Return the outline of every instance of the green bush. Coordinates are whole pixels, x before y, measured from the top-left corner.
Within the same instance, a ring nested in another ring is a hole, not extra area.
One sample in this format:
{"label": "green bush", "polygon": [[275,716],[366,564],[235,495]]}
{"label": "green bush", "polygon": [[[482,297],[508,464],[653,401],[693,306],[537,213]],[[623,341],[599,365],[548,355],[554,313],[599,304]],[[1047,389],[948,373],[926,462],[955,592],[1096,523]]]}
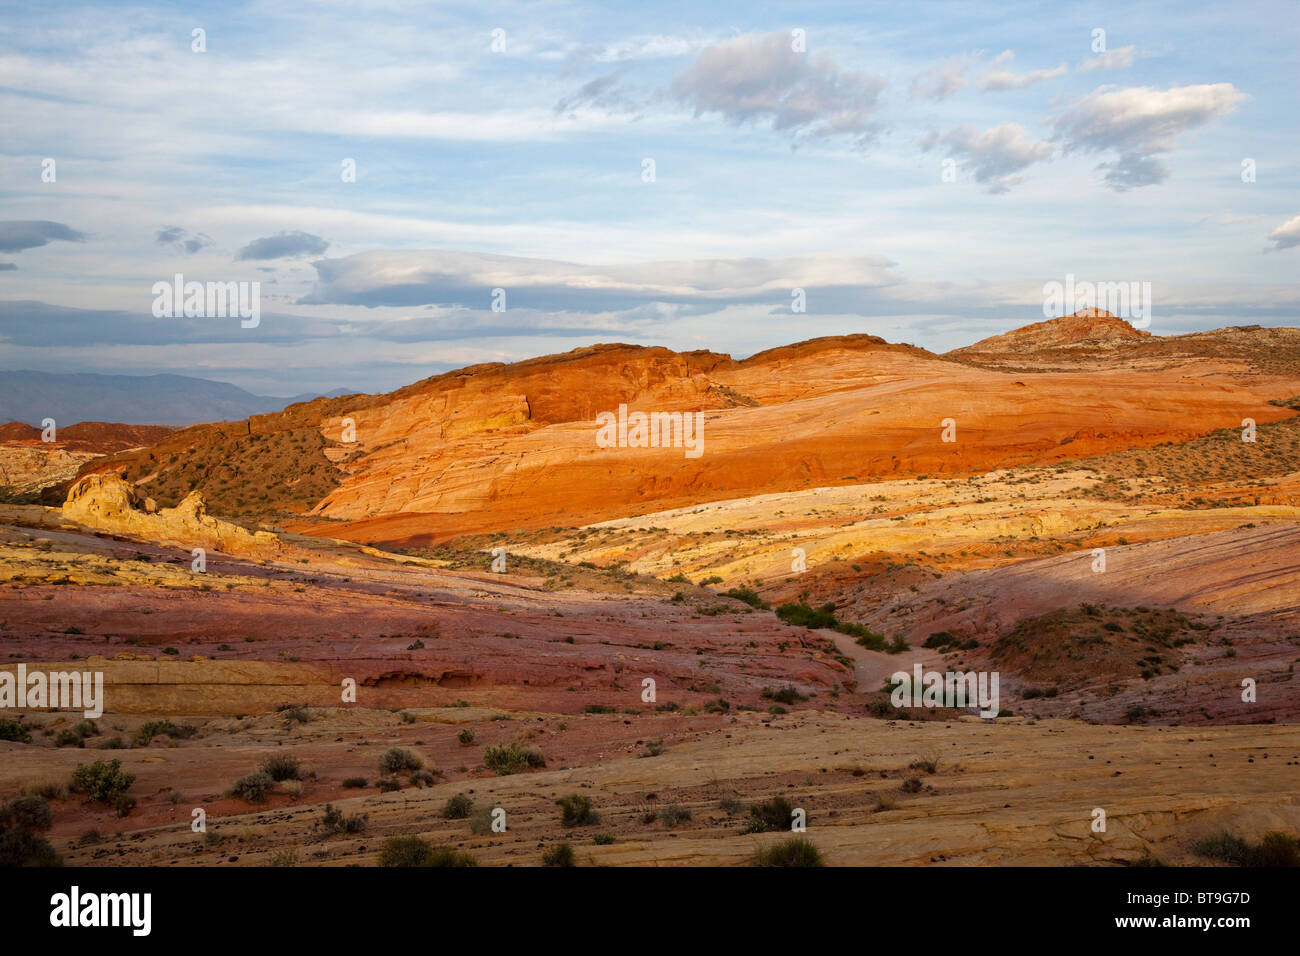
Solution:
{"label": "green bush", "polygon": [[546,767],[542,755],[525,747],[517,741],[506,745],[490,746],[485,748],[483,758],[485,766],[499,775],[509,775],[533,767]]}
{"label": "green bush", "polygon": [[275,755],[264,760],[258,769],[271,777],[272,781],[281,782],[287,780],[300,780],[302,773],[299,761],[294,757],[287,755]]}
{"label": "green bush", "polygon": [[423,765],[422,759],[412,751],[402,748],[391,748],[382,755],[379,762],[380,773],[392,774],[408,770],[412,771],[421,769]]}
{"label": "green bush", "polygon": [[477,861],[471,854],[457,851],[449,847],[443,846],[434,846],[430,851],[423,865],[427,867],[477,867]]}
{"label": "green bush", "polygon": [[575,867],[575,854],[572,846],[566,842],[562,842],[545,850],[542,856],[543,865],[550,867]]}
{"label": "green bush", "polygon": [[469,817],[473,809],[473,799],[464,794],[457,794],[448,799],[442,810],[442,818],[447,819],[465,819]]}
{"label": "green bush", "polygon": [[69,788],[72,792],[85,795],[92,802],[113,803],[119,795],[126,792],[135,780],[135,775],[121,771],[121,760],[115,759],[109,761],[98,761],[88,764],[79,764],[74,770]]}
{"label": "green bush", "polygon": [[793,837],[773,844],[758,851],[752,861],[752,865],[766,867],[820,867],[825,865],[821,854],[814,844],[802,837]]}
{"label": "green bush", "polygon": [[783,796],[777,796],[763,803],[750,807],[750,821],[745,832],[751,833],[790,830],[794,807]]}
{"label": "green bush", "polygon": [[425,840],[417,836],[398,836],[386,839],[383,843],[379,859],[379,865],[385,867],[417,867],[425,864],[432,846]]}
{"label": "green bush", "polygon": [[39,835],[39,831],[47,830],[51,825],[51,816],[48,804],[43,798],[32,796],[23,796],[14,799],[0,807],[0,867],[62,866],[62,860],[48,840]]}
{"label": "green bush", "polygon": [[760,609],[766,606],[757,592],[751,588],[747,587],[737,587],[724,592],[723,595],[729,597],[739,600],[757,609]]}
{"label": "green bush", "polygon": [[265,802],[274,785],[274,781],[269,773],[259,771],[241,778],[235,782],[230,791],[230,795],[251,803],[258,803]]}
{"label": "green bush", "polygon": [[571,827],[596,824],[599,818],[592,808],[589,798],[578,795],[572,795],[555,801],[562,809],[561,824],[566,827]]}
{"label": "green bush", "polygon": [[19,796],[0,807],[0,828],[8,828],[15,827],[26,830],[48,830],[52,823],[52,817],[48,802],[44,798],[37,796]]}
{"label": "green bush", "polygon": [[670,804],[659,811],[658,818],[666,827],[671,828],[681,823],[690,821],[692,817],[691,811],[688,809],[676,804]]}
{"label": "green bush", "polygon": [[25,726],[17,721],[7,719],[0,719],[0,740],[22,743],[30,743],[31,737],[30,733]]}
{"label": "green bush", "polygon": [[1278,831],[1271,831],[1265,834],[1260,843],[1253,845],[1241,837],[1224,830],[1216,834],[1196,841],[1191,849],[1197,855],[1242,867],[1265,867],[1272,868],[1300,866],[1300,841],[1294,836]]}
{"label": "green bush", "polygon": [[948,631],[934,632],[927,638],[923,644],[924,648],[931,649],[946,648],[960,643],[960,639]]}
{"label": "green bush", "polygon": [[471,728],[466,728],[459,731],[457,735],[458,741],[463,745],[468,746],[473,744],[475,740],[475,733]]}
{"label": "green bush", "polygon": [[322,818],[314,826],[319,828],[328,834],[344,833],[351,834],[357,834],[365,831],[368,824],[368,816],[360,814],[345,816],[342,811],[327,803],[323,811]]}
{"label": "green bush", "polygon": [[169,720],[147,722],[138,729],[133,739],[133,747],[147,747],[155,736],[162,735],[177,739],[187,739],[193,737],[197,732],[197,728],[191,725],[177,725]]}
{"label": "green bush", "polygon": [[779,605],[775,610],[776,615],[783,621],[791,625],[809,628],[834,628],[838,622],[834,614],[834,603],[828,603],[816,609],[804,603],[789,602]]}
{"label": "green bush", "polygon": [[364,777],[349,777],[342,781],[341,786],[346,789],[359,789],[367,787],[369,781]]}

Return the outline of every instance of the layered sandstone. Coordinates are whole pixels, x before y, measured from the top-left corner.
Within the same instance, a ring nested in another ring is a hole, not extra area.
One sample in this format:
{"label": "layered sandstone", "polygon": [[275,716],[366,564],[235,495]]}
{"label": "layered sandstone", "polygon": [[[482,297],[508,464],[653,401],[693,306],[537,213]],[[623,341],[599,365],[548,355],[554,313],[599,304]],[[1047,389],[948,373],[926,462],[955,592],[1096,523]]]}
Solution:
{"label": "layered sandstone", "polygon": [[62,510],[63,518],[88,527],[118,533],[138,536],[156,541],[229,553],[274,553],[280,549],[279,539],[273,534],[261,531],[251,532],[240,526],[207,514],[203,494],[197,491],[191,493],[177,507],[159,509],[152,500],[138,495],[131,484],[113,474],[89,474],[72,484]]}

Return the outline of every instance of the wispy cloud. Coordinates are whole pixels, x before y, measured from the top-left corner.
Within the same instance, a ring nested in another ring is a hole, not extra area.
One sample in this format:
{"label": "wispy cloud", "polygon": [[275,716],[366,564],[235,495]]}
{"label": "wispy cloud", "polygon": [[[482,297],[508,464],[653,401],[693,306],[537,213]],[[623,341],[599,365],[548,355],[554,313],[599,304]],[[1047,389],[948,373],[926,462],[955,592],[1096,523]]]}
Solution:
{"label": "wispy cloud", "polygon": [[976,181],[986,186],[988,192],[996,194],[1004,193],[1024,179],[1019,173],[1033,164],[1050,158],[1056,148],[1049,142],[1034,140],[1023,128],[1014,123],[1005,123],[982,132],[968,125],[960,125],[943,134],[933,133],[923,141],[923,149],[945,147],[949,156],[959,156],[971,167]]}
{"label": "wispy cloud", "polygon": [[1078,64],[1078,70],[1084,72],[1102,69],[1120,69],[1130,67],[1135,61],[1137,54],[1137,47],[1133,45],[1106,51],[1090,57],[1086,58]]}
{"label": "wispy cloud", "polygon": [[1069,71],[1064,62],[1051,69],[1042,69],[1023,74],[1015,74],[1004,68],[1014,57],[1013,51],[1005,50],[993,60],[993,69],[980,80],[980,89],[986,92],[996,92],[1021,89],[1046,80],[1065,75]]}

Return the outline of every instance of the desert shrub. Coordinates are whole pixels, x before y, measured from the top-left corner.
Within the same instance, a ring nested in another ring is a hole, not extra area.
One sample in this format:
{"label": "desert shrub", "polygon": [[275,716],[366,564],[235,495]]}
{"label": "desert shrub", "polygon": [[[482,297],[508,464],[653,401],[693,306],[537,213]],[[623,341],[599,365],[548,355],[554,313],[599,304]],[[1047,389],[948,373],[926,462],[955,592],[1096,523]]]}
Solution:
{"label": "desert shrub", "polygon": [[571,867],[575,865],[575,854],[572,846],[566,842],[562,842],[545,850],[542,856],[542,862],[544,866],[553,867]]}
{"label": "desert shrub", "polygon": [[592,808],[589,798],[578,795],[571,795],[555,801],[562,809],[561,824],[566,827],[571,827],[595,824],[599,818]]}
{"label": "desert shrub", "polygon": [[778,796],[765,802],[750,807],[750,821],[745,831],[751,833],[790,830],[793,807],[784,797]]}
{"label": "desert shrub", "polygon": [[945,648],[960,643],[960,639],[948,631],[934,632],[923,642],[923,647],[929,649]]}
{"label": "desert shrub", "polygon": [[770,698],[782,704],[792,704],[808,700],[806,695],[801,694],[797,689],[792,686],[787,686],[771,693]]}
{"label": "desert shrub", "polygon": [[468,746],[473,744],[475,740],[475,733],[471,728],[466,728],[459,731],[457,735],[458,741],[463,745]]}
{"label": "desert shrub", "polygon": [[460,868],[477,866],[477,860],[469,853],[457,851],[450,847],[442,846],[434,846],[430,850],[426,860],[422,865],[426,867],[453,867]]}
{"label": "desert shrub", "polygon": [[395,792],[401,790],[401,783],[395,778],[381,778],[375,783],[381,793]]}
{"label": "desert shrub", "polygon": [[44,780],[29,781],[22,784],[19,789],[20,794],[24,796],[37,796],[49,801],[61,799],[66,796],[67,786],[61,781],[49,779]]}
{"label": "desert shrub", "polygon": [[778,606],[775,610],[776,615],[783,621],[794,626],[801,626],[809,628],[834,628],[838,622],[834,614],[835,607],[833,603],[827,603],[819,608],[815,609],[804,603],[787,602]]}
{"label": "desert shrub", "polygon": [[825,866],[821,853],[811,841],[801,837],[794,837],[780,841],[758,851],[752,860],[752,865],[767,867],[816,867]]}
{"label": "desert shrub", "polygon": [[732,796],[724,796],[718,800],[719,807],[731,817],[744,810],[744,803],[739,798]]}
{"label": "desert shrub", "polygon": [[542,755],[523,746],[519,741],[504,745],[490,746],[485,748],[483,758],[485,766],[499,775],[509,775],[533,767],[545,767],[545,762]]}
{"label": "desert shrub", "polygon": [[350,777],[344,779],[341,784],[342,787],[348,789],[359,789],[367,787],[369,781],[364,777]]}
{"label": "desert shrub", "polygon": [[434,775],[430,772],[426,770],[418,770],[411,773],[410,778],[411,782],[426,786],[431,786],[434,782]]}
{"label": "desert shrub", "polygon": [[928,774],[932,774],[936,773],[939,762],[939,757],[932,755],[926,755],[915,758],[909,765],[909,769],[920,770]]}
{"label": "desert shrub", "polygon": [[85,795],[92,802],[112,803],[121,794],[126,792],[135,780],[135,775],[121,771],[121,760],[115,759],[109,761],[98,761],[88,764],[79,764],[74,770],[69,788],[72,792]]}
{"label": "desert shrub", "polygon": [[259,771],[241,778],[232,785],[230,795],[251,803],[258,803],[265,802],[274,785],[274,781],[268,773]]}
{"label": "desert shrub", "polygon": [[923,786],[921,780],[917,777],[910,777],[903,781],[901,788],[904,793],[916,793],[921,791]]}
{"label": "desert shrub", "polygon": [[0,740],[22,743],[30,743],[31,739],[30,733],[26,727],[17,721],[5,718],[0,720]]}
{"label": "desert shrub", "polygon": [[0,807],[0,867],[62,866],[62,860],[48,840],[39,835],[39,831],[48,830],[51,824],[51,816],[48,805],[41,797],[19,796]]}
{"label": "desert shrub", "polygon": [[423,766],[423,761],[418,755],[411,751],[403,748],[391,748],[382,755],[379,762],[379,769],[382,774],[394,774],[398,772],[420,770]]}
{"label": "desert shrub", "polygon": [[477,835],[482,835],[491,832],[492,818],[492,809],[485,806],[474,811],[469,818],[469,825],[471,833]]}
{"label": "desert shrub", "polygon": [[263,761],[259,768],[260,771],[270,776],[273,781],[279,782],[289,780],[301,780],[302,773],[299,761],[294,757],[287,755],[275,755]]}
{"label": "desert shrub", "polygon": [[592,704],[587,704],[584,709],[584,713],[591,714],[610,714],[616,712],[616,708],[608,705]]}
{"label": "desert shrub", "polygon": [[321,819],[315,823],[314,827],[319,828],[327,834],[335,834],[340,833],[355,834],[362,833],[366,830],[368,823],[368,816],[360,814],[346,815],[340,810],[327,803],[323,811]]}
{"label": "desert shrub", "polygon": [[442,810],[442,818],[447,819],[465,819],[469,817],[473,807],[473,800],[466,794],[457,794],[448,799]]}
{"label": "desert shrub", "polygon": [[19,796],[0,807],[0,828],[17,827],[26,830],[48,830],[52,823],[51,813],[47,800],[37,796]]}
{"label": "desert shrub", "polygon": [[1265,834],[1260,843],[1252,849],[1249,865],[1260,867],[1300,867],[1300,841],[1294,836],[1278,831],[1272,831]]}
{"label": "desert shrub", "polygon": [[670,828],[691,820],[692,816],[691,811],[688,809],[676,804],[670,804],[659,811],[658,818],[665,826]]}
{"label": "desert shrub", "polygon": [[292,867],[297,865],[298,861],[298,855],[296,850],[292,849],[283,849],[272,854],[269,860],[269,866],[277,868]]}
{"label": "desert shrub", "polygon": [[424,865],[428,859],[431,849],[429,842],[418,836],[397,836],[388,838],[383,843],[379,859],[379,865],[385,867],[416,867]]}
{"label": "desert shrub", "polygon": [[724,596],[731,597],[741,601],[755,608],[763,608],[765,605],[758,593],[750,587],[737,587],[724,592]]}
{"label": "desert shrub", "polygon": [[118,817],[127,817],[137,804],[136,798],[126,793],[118,795],[114,801],[114,808],[115,812]]}
{"label": "desert shrub", "polygon": [[1196,855],[1243,867],[1300,867],[1300,839],[1279,831],[1271,831],[1265,834],[1260,843],[1253,845],[1241,837],[1224,830],[1196,841],[1192,848]]}
{"label": "desert shrub", "polygon": [[282,715],[285,719],[287,723],[305,723],[310,721],[310,716],[308,712],[305,708],[298,706],[291,706],[281,711]]}
{"label": "desert shrub", "polygon": [[593,836],[593,843],[601,846],[614,844],[615,840],[615,836],[612,834],[598,834]]}
{"label": "desert shrub", "polygon": [[191,725],[177,725],[169,720],[150,721],[141,726],[133,737],[133,747],[147,747],[155,736],[162,735],[177,739],[187,739],[193,737],[197,732],[197,728]]}

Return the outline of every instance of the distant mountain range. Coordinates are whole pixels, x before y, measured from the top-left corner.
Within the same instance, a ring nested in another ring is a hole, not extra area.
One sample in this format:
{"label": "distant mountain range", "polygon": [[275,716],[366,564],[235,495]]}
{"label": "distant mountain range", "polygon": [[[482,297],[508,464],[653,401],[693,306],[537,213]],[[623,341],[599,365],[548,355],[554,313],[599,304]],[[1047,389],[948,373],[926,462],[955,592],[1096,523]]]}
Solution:
{"label": "distant mountain range", "polygon": [[284,397],[256,395],[228,383],[171,374],[140,376],[84,373],[56,373],[0,370],[0,422],[17,421],[39,426],[44,418],[53,418],[59,427],[87,421],[180,426],[242,419],[255,415],[277,412],[294,403],[325,396],[332,397],[350,394],[346,389]]}

